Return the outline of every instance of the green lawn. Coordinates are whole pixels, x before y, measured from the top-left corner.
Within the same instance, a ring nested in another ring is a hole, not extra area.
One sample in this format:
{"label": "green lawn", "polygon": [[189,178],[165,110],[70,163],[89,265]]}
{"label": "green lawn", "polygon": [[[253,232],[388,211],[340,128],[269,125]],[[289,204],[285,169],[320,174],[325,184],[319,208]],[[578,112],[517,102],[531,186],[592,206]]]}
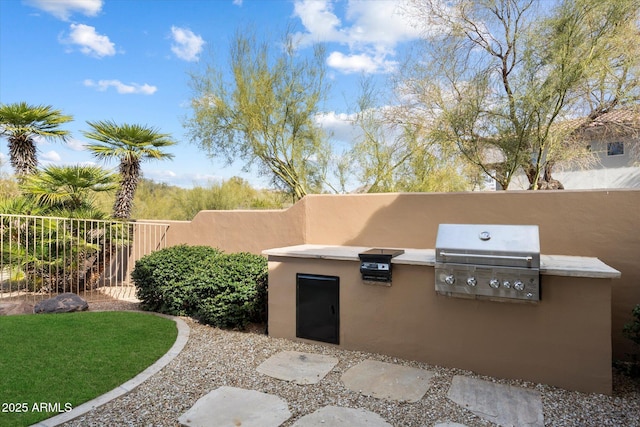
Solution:
{"label": "green lawn", "polygon": [[18,426],[29,425],[58,414],[109,391],[140,373],[167,352],[174,343],[177,336],[177,329],[174,321],[150,314],[130,312],[83,312],[81,313],[28,315],[0,317],[0,409],[0,426]]}

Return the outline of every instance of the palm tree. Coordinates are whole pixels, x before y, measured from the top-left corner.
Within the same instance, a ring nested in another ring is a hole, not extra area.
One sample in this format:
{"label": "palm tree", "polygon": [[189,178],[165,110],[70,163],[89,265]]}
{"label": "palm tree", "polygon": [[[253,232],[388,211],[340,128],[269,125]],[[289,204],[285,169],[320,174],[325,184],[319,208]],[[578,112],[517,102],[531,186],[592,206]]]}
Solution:
{"label": "palm tree", "polygon": [[141,173],[141,161],[171,159],[172,155],[160,149],[175,144],[170,135],[159,133],[157,129],[150,127],[133,124],[125,124],[119,125],[111,121],[99,121],[86,123],[94,130],[82,132],[85,136],[99,142],[95,144],[86,145],[86,148],[94,154],[99,160],[119,159],[120,186],[117,192],[113,212],[114,218],[129,219],[131,213],[133,201]]}
{"label": "palm tree", "polygon": [[59,166],[51,165],[29,176],[25,177],[20,186],[24,193],[33,197],[38,204],[45,207],[74,211],[93,208],[93,194],[97,192],[111,191],[117,189],[117,178],[116,174],[96,166],[79,165],[69,166]]}
{"label": "palm tree", "polygon": [[65,130],[58,129],[58,126],[72,120],[72,116],[63,114],[51,106],[41,105],[29,105],[25,102],[0,105],[0,136],[7,137],[11,164],[17,176],[21,177],[34,173],[37,167],[37,160],[34,136],[39,136],[50,139],[65,139],[69,132]]}

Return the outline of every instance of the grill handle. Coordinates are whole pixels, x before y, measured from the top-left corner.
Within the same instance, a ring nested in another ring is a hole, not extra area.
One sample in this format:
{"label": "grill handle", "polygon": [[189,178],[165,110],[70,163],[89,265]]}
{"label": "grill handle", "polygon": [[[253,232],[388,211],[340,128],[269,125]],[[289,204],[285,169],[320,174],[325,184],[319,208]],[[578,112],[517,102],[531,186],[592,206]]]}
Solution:
{"label": "grill handle", "polygon": [[473,258],[492,259],[513,260],[526,261],[530,265],[533,259],[531,256],[520,256],[498,255],[472,254],[456,253],[441,251],[439,254],[444,257],[459,258]]}

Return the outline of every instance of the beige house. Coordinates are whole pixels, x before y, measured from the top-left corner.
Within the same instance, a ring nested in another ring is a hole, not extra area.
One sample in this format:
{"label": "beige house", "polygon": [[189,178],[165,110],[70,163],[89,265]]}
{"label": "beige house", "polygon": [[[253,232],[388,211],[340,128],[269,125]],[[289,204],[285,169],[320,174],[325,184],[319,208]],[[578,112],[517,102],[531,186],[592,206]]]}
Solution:
{"label": "beige house", "polygon": [[562,182],[567,189],[597,189],[620,188],[640,188],[640,114],[632,110],[617,110],[603,115],[590,124],[580,133],[586,146],[594,155],[594,162],[587,170],[569,166],[556,173],[556,178]]}
{"label": "beige house", "polygon": [[[640,113],[634,110],[622,109],[606,113],[574,133],[574,137],[579,138],[593,155],[590,163],[586,166],[573,164],[557,165],[553,172],[553,178],[561,182],[565,189],[602,189],[625,188],[640,188]],[[511,190],[521,190],[529,188],[529,184],[524,173],[520,173],[515,176],[509,188]]]}

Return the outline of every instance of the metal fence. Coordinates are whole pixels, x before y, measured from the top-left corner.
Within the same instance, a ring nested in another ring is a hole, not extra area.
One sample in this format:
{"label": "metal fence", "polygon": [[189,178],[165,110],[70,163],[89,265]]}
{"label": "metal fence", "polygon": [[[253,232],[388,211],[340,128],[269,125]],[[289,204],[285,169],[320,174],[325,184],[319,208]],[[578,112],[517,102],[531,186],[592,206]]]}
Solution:
{"label": "metal fence", "polygon": [[0,214],[0,299],[29,299],[38,300],[66,292],[73,292],[90,301],[97,301],[114,299],[135,300],[135,289],[130,280],[130,274],[137,260],[152,252],[166,247],[166,236],[169,225],[160,223],[144,223]]}

